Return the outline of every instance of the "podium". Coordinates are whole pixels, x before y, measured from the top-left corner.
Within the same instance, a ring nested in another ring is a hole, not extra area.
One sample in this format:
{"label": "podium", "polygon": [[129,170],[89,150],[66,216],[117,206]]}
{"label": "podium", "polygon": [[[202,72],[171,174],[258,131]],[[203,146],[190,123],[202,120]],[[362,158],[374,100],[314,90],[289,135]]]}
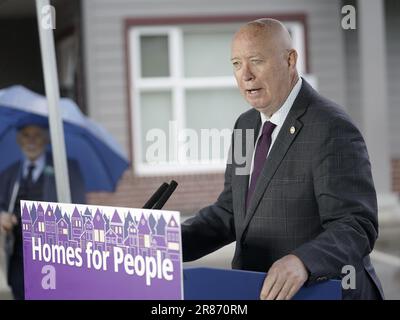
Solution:
{"label": "podium", "polygon": [[[260,293],[266,274],[261,272],[255,272],[239,270],[230,270],[211,268],[187,267],[183,269],[184,297],[185,300],[259,300]],[[328,280],[317,284],[309,286],[303,286],[292,299],[294,300],[342,300],[341,282],[338,280]]]}

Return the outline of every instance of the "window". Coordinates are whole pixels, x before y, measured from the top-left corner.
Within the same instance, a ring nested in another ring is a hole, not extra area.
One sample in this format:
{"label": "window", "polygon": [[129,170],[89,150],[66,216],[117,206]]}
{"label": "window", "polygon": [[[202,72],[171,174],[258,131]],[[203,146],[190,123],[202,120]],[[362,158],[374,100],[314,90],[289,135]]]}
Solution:
{"label": "window", "polygon": [[[139,25],[133,26],[128,30],[130,67],[130,102],[132,122],[134,168],[137,175],[157,175],[190,172],[222,172],[225,167],[233,126],[237,117],[249,108],[237,89],[230,60],[230,51],[232,36],[243,22],[238,23],[192,24],[148,26]],[[286,24],[294,40],[294,44],[299,54],[298,69],[301,74],[306,74],[305,34],[304,25],[301,21],[290,21]]]}

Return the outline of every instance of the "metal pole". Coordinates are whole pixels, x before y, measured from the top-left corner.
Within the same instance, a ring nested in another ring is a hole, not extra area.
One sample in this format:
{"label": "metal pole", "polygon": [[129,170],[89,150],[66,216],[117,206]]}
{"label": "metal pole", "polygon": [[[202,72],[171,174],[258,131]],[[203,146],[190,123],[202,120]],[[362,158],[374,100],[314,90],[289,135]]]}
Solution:
{"label": "metal pole", "polygon": [[57,71],[53,32],[53,28],[49,24],[49,19],[55,18],[50,15],[53,13],[49,4],[49,0],[36,0],[36,7],[40,44],[45,87],[49,111],[49,118],[50,134],[55,172],[57,194],[58,202],[71,203],[69,180],[66,153],[63,127],[60,113],[59,102],[59,87]]}

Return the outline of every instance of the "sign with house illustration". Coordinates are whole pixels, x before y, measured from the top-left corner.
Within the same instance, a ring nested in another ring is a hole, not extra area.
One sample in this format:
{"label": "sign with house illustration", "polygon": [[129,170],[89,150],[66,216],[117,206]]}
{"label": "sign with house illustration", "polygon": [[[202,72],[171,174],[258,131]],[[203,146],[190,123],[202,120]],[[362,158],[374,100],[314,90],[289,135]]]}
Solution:
{"label": "sign with house illustration", "polygon": [[26,299],[171,299],[183,299],[180,216],[178,212],[101,206],[25,201],[21,201],[21,208],[24,260],[25,292]]}

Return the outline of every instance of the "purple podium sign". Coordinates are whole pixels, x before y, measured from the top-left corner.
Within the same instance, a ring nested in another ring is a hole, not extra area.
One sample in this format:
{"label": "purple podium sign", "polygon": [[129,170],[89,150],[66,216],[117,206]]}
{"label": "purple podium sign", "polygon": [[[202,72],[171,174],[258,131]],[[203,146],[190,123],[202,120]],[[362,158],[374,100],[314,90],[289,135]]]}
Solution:
{"label": "purple podium sign", "polygon": [[155,299],[182,300],[183,294],[180,217],[178,212],[101,206],[25,201],[21,201],[21,210],[23,242],[25,290],[25,299],[137,299],[142,300]]}

